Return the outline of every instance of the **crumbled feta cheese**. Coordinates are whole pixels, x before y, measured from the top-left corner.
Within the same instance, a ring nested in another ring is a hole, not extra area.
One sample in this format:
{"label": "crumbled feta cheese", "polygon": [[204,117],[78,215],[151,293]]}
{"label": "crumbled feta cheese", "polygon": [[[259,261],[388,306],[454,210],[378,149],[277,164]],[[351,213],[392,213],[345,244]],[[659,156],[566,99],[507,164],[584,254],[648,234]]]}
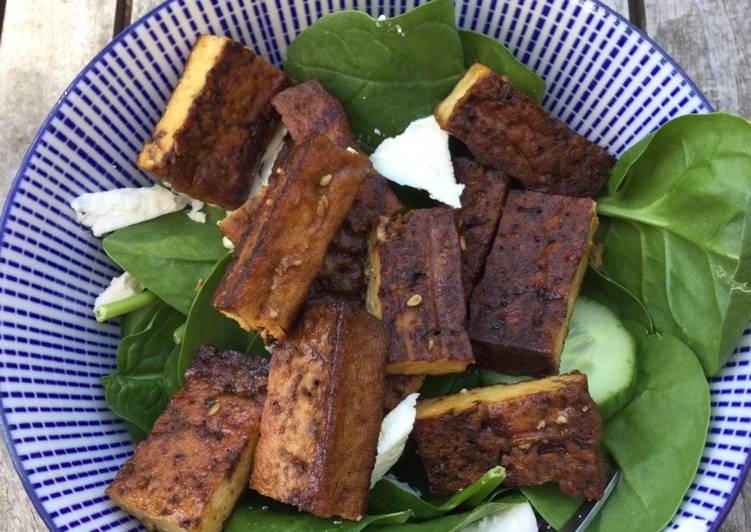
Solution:
{"label": "crumbled feta cheese", "polygon": [[223,235],[222,241],[223,247],[224,247],[229,250],[234,250],[235,247],[233,242],[227,237]]}
{"label": "crumbled feta cheese", "polygon": [[90,228],[95,236],[100,236],[106,233],[183,209],[190,201],[190,197],[180,194],[176,194],[159,185],[155,185],[151,187],[133,188],[125,188],[84,194],[71,201],[70,205],[73,209],[79,222]]}
{"label": "crumbled feta cheese", "polygon": [[206,223],[206,213],[199,211],[204,207],[204,203],[202,201],[188,197],[190,206],[190,211],[187,212],[187,216],[192,220],[199,223]]}
{"label": "crumbled feta cheese", "polygon": [[280,125],[275,132],[269,143],[260,163],[257,178],[254,183],[249,195],[251,197],[258,193],[263,187],[267,185],[276,160],[284,144],[284,141],[288,131],[283,125]]}
{"label": "crumbled feta cheese", "polygon": [[95,299],[94,306],[95,309],[100,306],[125,299],[143,291],[144,287],[133,277],[129,273],[125,272],[123,274],[112,279],[108,287]]}
{"label": "crumbled feta cheese", "polygon": [[380,135],[382,134],[379,128],[374,128],[374,130],[373,130],[376,135]]}
{"label": "crumbled feta cheese", "polygon": [[377,446],[377,454],[371,478],[371,488],[385,475],[397,461],[403,452],[407,439],[412,431],[416,416],[416,402],[419,394],[413,393],[408,396],[383,418]]}
{"label": "crumbled feta cheese", "polygon": [[350,146],[347,146],[346,149],[346,151],[353,154],[357,154],[358,152],[356,149]]}
{"label": "crumbled feta cheese", "polygon": [[411,122],[403,133],[395,137],[385,139],[376,149],[370,158],[376,170],[386,178],[396,183],[424,190],[434,199],[456,208],[461,208],[460,197],[465,185],[456,183],[448,143],[448,134],[440,128],[433,115]]}
{"label": "crumbled feta cheese", "polygon": [[498,512],[491,514],[476,522],[462,528],[460,532],[538,532],[537,521],[533,509],[529,503],[525,502],[523,503],[515,504]]}

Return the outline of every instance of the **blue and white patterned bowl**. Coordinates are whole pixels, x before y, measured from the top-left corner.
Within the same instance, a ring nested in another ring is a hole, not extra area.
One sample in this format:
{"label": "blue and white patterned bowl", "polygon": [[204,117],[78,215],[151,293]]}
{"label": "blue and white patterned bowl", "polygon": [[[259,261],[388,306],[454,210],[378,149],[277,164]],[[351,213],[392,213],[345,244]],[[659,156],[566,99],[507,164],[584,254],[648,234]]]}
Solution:
{"label": "blue and white patterned bowl", "polygon": [[[170,0],[124,31],[82,71],[54,108],[33,143],[19,171],[3,213],[0,247],[0,398],[3,432],[20,478],[38,511],[51,530],[86,530],[135,529],[139,523],[115,507],[102,491],[134,448],[124,425],[106,408],[100,378],[114,370],[119,330],[116,324],[96,324],[91,313],[92,301],[118,271],[101,250],[100,242],[77,224],[66,203],[83,192],[149,183],[149,178],[134,165],[136,155],[157,120],[197,34],[224,34],[244,43],[279,65],[291,38],[324,13],[352,7],[390,16],[407,10],[419,1],[329,0]],[[543,105],[575,129],[616,154],[676,114],[709,112],[711,107],[683,72],[659,47],[611,10],[592,0],[455,0],[459,25],[499,39],[549,84]],[[725,517],[743,483],[749,465],[751,406],[751,331],[746,331],[731,361],[711,383],[712,420],[700,469],[671,527],[689,524],[715,529]]]}

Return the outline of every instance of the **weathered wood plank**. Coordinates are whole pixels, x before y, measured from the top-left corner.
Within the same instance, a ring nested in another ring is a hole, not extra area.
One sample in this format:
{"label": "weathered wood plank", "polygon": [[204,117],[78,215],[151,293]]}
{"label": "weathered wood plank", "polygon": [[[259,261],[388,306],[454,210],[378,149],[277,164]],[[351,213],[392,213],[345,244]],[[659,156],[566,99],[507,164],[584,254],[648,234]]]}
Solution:
{"label": "weathered wood plank", "polygon": [[629,4],[628,0],[603,0],[603,3],[624,17],[624,18],[629,19]]}
{"label": "weathered wood plank", "polygon": [[[716,109],[751,117],[751,3],[747,0],[645,0],[645,20],[647,32],[675,59],[681,64]],[[751,480],[747,480],[743,489],[722,528],[722,532],[743,532],[751,530]]]}
{"label": "weathered wood plank", "polygon": [[[16,532],[20,531],[41,532],[47,530],[30,502],[12,465],[5,445],[0,442],[0,517],[0,532]],[[4,199],[1,194],[0,199]]]}
{"label": "weathered wood plank", "polygon": [[136,21],[143,16],[160,4],[161,4],[163,0],[130,0],[132,5],[131,14],[131,23]]}
{"label": "weathered wood plank", "polygon": [[744,488],[737,498],[734,506],[721,528],[721,532],[746,532],[751,530],[751,479],[747,479]]}
{"label": "weathered wood plank", "polygon": [[685,69],[716,109],[751,117],[751,3],[747,0],[645,0],[646,30]]}
{"label": "weathered wood plank", "polygon": [[69,1],[25,0],[7,3],[0,47],[0,114],[3,124],[0,130],[0,196],[4,198],[20,162],[33,137],[50,108],[79,71],[112,37],[116,0],[79,0]]}
{"label": "weathered wood plank", "polygon": [[[116,0],[77,0],[71,1],[25,0],[7,3],[0,42],[0,114],[2,121],[0,132],[0,204],[4,202],[7,191],[23,156],[46,114],[65,88],[90,58],[111,39]],[[41,532],[47,530],[31,504],[11,463],[5,444],[0,448],[0,532]]]}

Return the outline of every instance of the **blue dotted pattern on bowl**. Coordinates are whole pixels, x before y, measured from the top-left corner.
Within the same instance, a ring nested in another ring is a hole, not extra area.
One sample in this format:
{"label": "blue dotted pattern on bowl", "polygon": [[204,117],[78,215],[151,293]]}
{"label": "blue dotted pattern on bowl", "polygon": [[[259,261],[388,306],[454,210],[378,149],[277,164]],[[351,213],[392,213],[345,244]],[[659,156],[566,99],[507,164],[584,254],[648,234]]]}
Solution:
{"label": "blue dotted pattern on bowl", "polygon": [[[3,214],[0,253],[0,391],[4,433],[23,483],[45,522],[56,530],[138,529],[138,523],[111,503],[102,491],[134,448],[124,426],[105,406],[100,377],[112,372],[119,331],[115,324],[97,324],[90,315],[93,299],[119,271],[101,251],[100,242],[78,225],[66,203],[83,192],[145,184],[151,180],[134,165],[136,155],[158,118],[197,34],[210,33],[231,36],[279,65],[291,38],[324,13],[353,7],[389,17],[415,6],[415,0],[401,0],[385,3],[381,0],[171,0],[128,29],[98,55],[77,78],[48,117],[22,165]],[[616,154],[675,115],[711,111],[709,105],[685,75],[656,45],[607,8],[591,0],[457,0],[458,25],[499,39],[549,83],[544,106],[584,135]],[[695,517],[716,528],[729,509],[745,477],[751,437],[747,429],[751,416],[751,331],[746,331],[734,356],[711,385],[713,413],[708,441],[699,471],[671,527]]]}

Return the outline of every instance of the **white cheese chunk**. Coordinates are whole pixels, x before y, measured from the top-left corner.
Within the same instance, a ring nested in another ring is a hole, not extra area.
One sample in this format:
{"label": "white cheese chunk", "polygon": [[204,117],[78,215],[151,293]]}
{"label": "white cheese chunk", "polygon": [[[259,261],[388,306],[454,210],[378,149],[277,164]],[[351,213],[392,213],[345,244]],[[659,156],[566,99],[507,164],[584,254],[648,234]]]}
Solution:
{"label": "white cheese chunk", "polygon": [[456,182],[448,144],[448,133],[441,129],[433,115],[411,122],[403,133],[395,137],[385,139],[376,149],[370,158],[376,170],[385,177],[393,182],[427,191],[431,198],[456,208],[461,208],[460,198],[464,185]]}
{"label": "white cheese chunk", "polygon": [[275,132],[269,143],[260,163],[257,177],[248,196],[252,197],[268,184],[270,176],[277,158],[283,147],[288,130],[281,124]]}
{"label": "white cheese chunk", "polygon": [[491,514],[476,522],[461,529],[461,532],[538,532],[537,521],[533,509],[529,503],[523,503],[515,504],[501,511]]}
{"label": "white cheese chunk", "polygon": [[206,212],[200,212],[204,206],[204,202],[187,196],[190,205],[190,209],[187,213],[187,216],[192,220],[199,223],[206,223]]}
{"label": "white cheese chunk", "polygon": [[100,236],[106,233],[183,209],[190,201],[190,197],[180,194],[176,194],[158,184],[151,187],[133,188],[125,188],[84,194],[71,201],[70,205],[73,209],[79,222],[90,228],[95,236]]}
{"label": "white cheese chunk", "polygon": [[400,457],[404,449],[407,439],[412,431],[416,416],[416,402],[419,394],[414,393],[409,395],[384,417],[381,427],[377,447],[377,454],[371,478],[371,488],[390,470]]}
{"label": "white cheese chunk", "polygon": [[235,245],[234,244],[228,237],[224,236],[223,235],[222,240],[223,247],[229,250],[233,250],[235,249]]}
{"label": "white cheese chunk", "polygon": [[100,306],[125,299],[143,291],[144,287],[133,277],[129,273],[125,272],[123,274],[112,279],[109,286],[95,299],[94,306],[95,309]]}

